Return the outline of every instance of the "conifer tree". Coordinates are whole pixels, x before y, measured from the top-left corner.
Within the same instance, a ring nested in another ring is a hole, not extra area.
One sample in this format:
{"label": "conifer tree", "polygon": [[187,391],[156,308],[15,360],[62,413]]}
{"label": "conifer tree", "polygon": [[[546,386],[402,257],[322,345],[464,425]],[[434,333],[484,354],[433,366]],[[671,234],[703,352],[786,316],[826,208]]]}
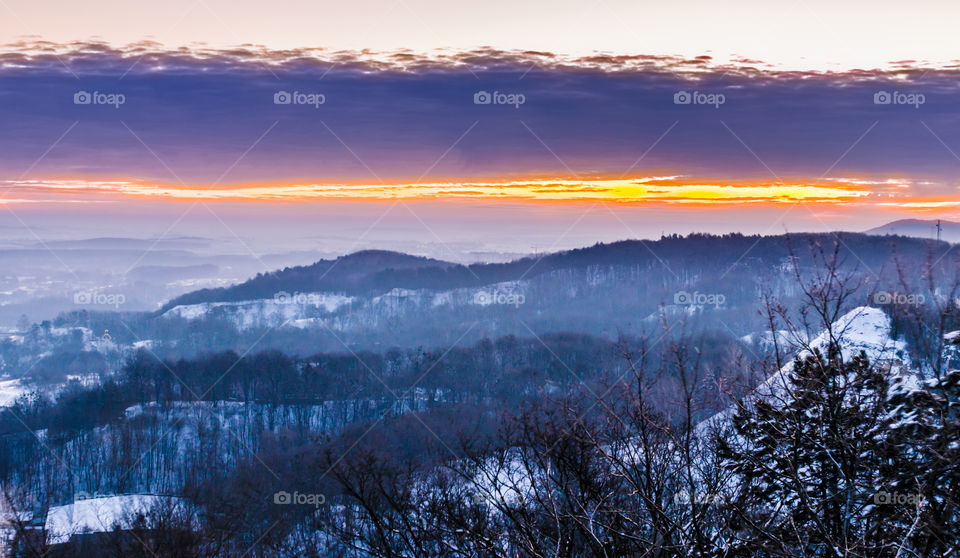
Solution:
{"label": "conifer tree", "polygon": [[739,479],[731,505],[738,511],[730,528],[739,540],[739,551],[762,555],[859,556],[886,556],[897,534],[884,528],[887,510],[874,504],[875,495],[883,483],[884,437],[879,435],[888,407],[888,384],[886,372],[868,361],[864,353],[844,362],[836,345],[829,346],[826,356],[817,351],[796,360],[779,385],[771,387],[739,405],[733,420],[734,435],[721,442],[719,450],[725,466]]}

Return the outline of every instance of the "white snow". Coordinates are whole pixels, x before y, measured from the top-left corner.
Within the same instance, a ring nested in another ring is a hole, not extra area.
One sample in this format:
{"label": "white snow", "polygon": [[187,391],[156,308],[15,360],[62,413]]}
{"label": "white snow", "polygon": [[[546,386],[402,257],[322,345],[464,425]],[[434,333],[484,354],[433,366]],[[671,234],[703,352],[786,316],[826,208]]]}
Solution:
{"label": "white snow", "polygon": [[795,332],[787,330],[778,330],[775,336],[769,331],[748,334],[740,338],[743,343],[752,344],[757,343],[764,347],[771,347],[775,338],[778,346],[783,347],[789,347],[795,345],[799,342],[807,341],[802,332]]}
{"label": "white snow", "polygon": [[418,313],[428,309],[468,307],[492,307],[496,305],[517,306],[525,301],[529,286],[527,280],[515,280],[475,287],[444,290],[394,288],[377,296],[355,297],[331,293],[280,293],[283,298],[249,300],[245,301],[205,303],[175,306],[163,315],[191,320],[222,317],[230,320],[239,329],[288,326],[304,329],[329,327],[333,329],[371,327],[382,320],[410,313]]}
{"label": "white snow", "polygon": [[[843,360],[848,361],[864,352],[871,363],[900,363],[896,370],[891,369],[891,373],[896,374],[910,368],[905,340],[891,338],[892,325],[889,316],[880,309],[865,306],[856,308],[845,314],[831,325],[832,337],[841,350]],[[789,377],[795,363],[792,360],[754,389],[754,396],[771,399],[782,395],[789,384]],[[819,350],[824,355],[831,341],[831,331],[823,331],[810,342],[794,348],[799,349],[797,356],[801,358],[811,355],[813,350]],[[697,425],[697,431],[703,433],[727,423],[734,413],[734,408],[729,407]],[[909,378],[901,378],[900,382],[907,382]]]}
{"label": "white snow", "polygon": [[[890,338],[892,327],[889,316],[880,309],[869,307],[858,307],[839,318],[831,327],[833,340],[840,347],[843,360],[848,361],[864,352],[871,363],[899,360],[905,364],[908,360],[906,342],[901,339],[894,340]],[[793,360],[760,385],[756,390],[759,395],[776,395],[787,383],[789,374],[793,369]],[[825,355],[831,340],[831,332],[825,330],[804,347],[797,356],[801,359],[811,355],[816,349]]]}
{"label": "white snow", "polygon": [[271,326],[317,316],[317,312],[331,313],[353,301],[354,297],[331,293],[295,293],[291,295],[283,293],[276,298],[233,302],[218,302],[176,306],[166,312],[164,316],[175,316],[190,320],[202,318],[223,312],[233,320],[237,327],[242,329],[254,327]]}
{"label": "white snow", "polygon": [[49,545],[67,543],[72,536],[79,534],[107,532],[117,527],[124,529],[131,529],[138,514],[145,514],[158,506],[168,506],[183,507],[183,500],[178,498],[153,495],[136,494],[78,499],[73,504],[51,507],[47,515],[45,526]]}
{"label": "white snow", "polygon": [[8,379],[6,380],[0,380],[0,407],[6,407],[10,406],[22,395],[28,392],[30,390],[18,379]]}

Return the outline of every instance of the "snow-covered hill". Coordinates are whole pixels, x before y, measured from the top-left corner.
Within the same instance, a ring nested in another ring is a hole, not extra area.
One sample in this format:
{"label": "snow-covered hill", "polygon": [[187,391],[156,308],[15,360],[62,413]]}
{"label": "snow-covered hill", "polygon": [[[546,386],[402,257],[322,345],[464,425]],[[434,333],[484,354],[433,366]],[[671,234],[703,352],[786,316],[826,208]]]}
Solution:
{"label": "snow-covered hill", "polygon": [[232,320],[238,329],[246,329],[260,327],[274,327],[284,323],[313,318],[331,313],[353,301],[353,297],[332,293],[278,293],[274,298],[268,299],[232,302],[218,302],[193,304],[176,306],[165,313],[164,316],[174,316],[190,320],[213,317],[223,317]]}
{"label": "snow-covered hill", "polygon": [[442,308],[487,307],[499,305],[520,305],[525,303],[528,281],[511,281],[474,288],[463,288],[439,291],[427,289],[407,289],[395,288],[377,296],[357,297],[334,293],[279,293],[272,298],[234,302],[217,302],[175,306],[163,314],[164,317],[177,317],[192,320],[207,318],[226,319],[240,330],[287,325],[300,328],[325,327],[342,330],[375,326],[385,318],[391,318],[406,314],[417,314]]}
{"label": "snow-covered hill", "polygon": [[[822,332],[807,345],[795,348],[800,350],[797,356],[802,359],[816,351],[825,354],[832,340],[840,347],[843,360],[847,361],[863,352],[871,362],[898,362],[906,365],[908,360],[906,344],[903,340],[891,339],[892,326],[889,316],[880,309],[869,307],[858,307],[844,315],[831,325],[830,330]],[[793,360],[755,389],[759,395],[774,395],[786,386],[789,374],[793,369]]]}
{"label": "snow-covered hill", "polygon": [[[847,361],[863,353],[871,362],[890,366],[890,374],[907,378],[916,376],[911,370],[905,340],[892,338],[891,318],[880,309],[862,306],[846,313],[808,343],[803,343],[797,340],[801,336],[786,336],[793,344],[789,349],[802,359],[816,351],[825,354],[832,341],[840,348],[842,360]],[[756,387],[752,396],[768,399],[776,399],[782,396],[789,384],[789,377],[795,365],[792,359],[780,369]],[[730,407],[699,424],[697,429],[703,433],[723,424],[733,416],[734,408]]]}

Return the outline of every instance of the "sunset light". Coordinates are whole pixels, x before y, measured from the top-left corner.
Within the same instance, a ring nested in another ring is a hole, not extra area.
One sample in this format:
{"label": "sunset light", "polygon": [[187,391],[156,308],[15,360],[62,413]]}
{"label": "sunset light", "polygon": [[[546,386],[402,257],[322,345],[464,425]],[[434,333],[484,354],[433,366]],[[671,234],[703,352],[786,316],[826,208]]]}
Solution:
{"label": "sunset light", "polygon": [[0,0],[0,558],[920,558],[960,554],[960,1],[825,0],[682,2],[655,0],[355,0],[344,2],[305,0]]}

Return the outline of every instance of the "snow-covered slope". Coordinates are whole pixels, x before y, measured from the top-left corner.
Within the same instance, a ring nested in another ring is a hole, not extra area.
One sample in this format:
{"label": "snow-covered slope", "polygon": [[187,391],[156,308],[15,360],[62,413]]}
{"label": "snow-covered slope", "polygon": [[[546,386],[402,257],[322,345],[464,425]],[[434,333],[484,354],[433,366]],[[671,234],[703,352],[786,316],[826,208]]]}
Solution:
{"label": "snow-covered slope", "polygon": [[255,327],[269,327],[297,320],[312,318],[333,312],[355,300],[351,297],[332,293],[279,293],[272,299],[231,302],[216,302],[176,306],[163,315],[174,316],[186,319],[196,319],[220,315],[232,319],[238,328],[243,329]]}
{"label": "snow-covered slope", "polygon": [[10,406],[22,395],[28,392],[29,388],[23,384],[20,379],[5,379],[0,381],[0,407],[6,407]]}
{"label": "snow-covered slope", "polygon": [[[839,346],[843,360],[848,361],[864,352],[870,362],[890,364],[892,374],[897,375],[905,373],[911,376],[906,344],[902,339],[892,339],[892,325],[889,316],[880,309],[863,306],[854,309],[844,315],[831,325],[830,329],[822,332],[806,345],[791,347],[801,359],[809,356],[814,350],[825,354],[832,340]],[[783,394],[789,383],[789,377],[795,364],[792,359],[780,369],[755,388],[753,396],[769,399],[775,399]],[[699,424],[697,430],[704,433],[727,422],[733,415],[734,409],[730,407]]]}
{"label": "snow-covered slope", "polygon": [[45,528],[48,545],[67,543],[73,535],[108,532],[115,528],[126,529],[132,528],[137,515],[144,514],[159,506],[183,508],[183,501],[178,498],[167,497],[154,495],[137,494],[77,499],[73,504],[51,507],[46,518]]}
{"label": "snow-covered slope", "polygon": [[[891,338],[892,325],[889,316],[880,309],[869,307],[858,307],[841,317],[831,326],[830,331],[824,331],[799,352],[798,356],[803,359],[815,350],[825,354],[831,342],[831,336],[840,348],[843,360],[848,361],[863,352],[871,362],[880,362],[897,361],[903,364],[908,364],[907,347],[903,340]],[[775,395],[787,385],[788,375],[793,369],[793,360],[760,385],[756,390],[758,395]]]}
{"label": "snow-covered slope", "polygon": [[509,281],[476,288],[463,288],[440,291],[425,289],[416,290],[396,288],[380,295],[365,297],[355,297],[332,293],[280,293],[273,298],[234,302],[218,302],[176,306],[167,311],[164,316],[188,319],[221,318],[229,320],[239,329],[286,326],[305,328],[316,326],[325,326],[337,329],[375,326],[381,320],[409,313],[419,314],[443,307],[488,307],[504,305],[517,306],[524,303],[528,285],[527,281]]}

